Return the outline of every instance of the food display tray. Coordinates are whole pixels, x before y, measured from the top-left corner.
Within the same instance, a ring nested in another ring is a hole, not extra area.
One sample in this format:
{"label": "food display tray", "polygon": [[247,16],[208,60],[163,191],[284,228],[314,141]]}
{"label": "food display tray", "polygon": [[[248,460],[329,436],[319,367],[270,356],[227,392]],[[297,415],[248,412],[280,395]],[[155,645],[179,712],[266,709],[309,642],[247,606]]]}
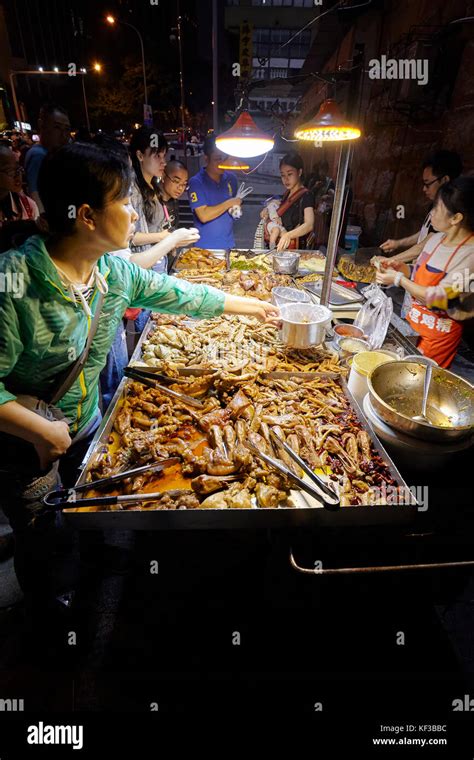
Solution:
{"label": "food display tray", "polygon": [[[323,507],[282,507],[274,508],[159,510],[145,509],[138,511],[118,510],[92,511],[88,508],[71,508],[63,510],[64,519],[77,529],[107,529],[111,528],[136,530],[231,529],[237,530],[330,527],[344,527],[394,525],[408,525],[415,519],[417,506],[412,498],[412,503],[397,505],[370,505],[343,507],[336,511],[330,511]],[[123,399],[131,380],[123,378],[85,457],[81,474],[76,485],[81,485],[87,481],[87,475],[96,458],[107,444]],[[369,435],[376,451],[386,463],[397,486],[409,494],[407,486],[390,457],[376,436],[365,415],[348,389],[344,380],[338,379],[363,428]],[[300,379],[314,379],[319,373],[268,372],[267,377],[287,379],[296,376]],[[139,344],[134,355],[139,351]]]}

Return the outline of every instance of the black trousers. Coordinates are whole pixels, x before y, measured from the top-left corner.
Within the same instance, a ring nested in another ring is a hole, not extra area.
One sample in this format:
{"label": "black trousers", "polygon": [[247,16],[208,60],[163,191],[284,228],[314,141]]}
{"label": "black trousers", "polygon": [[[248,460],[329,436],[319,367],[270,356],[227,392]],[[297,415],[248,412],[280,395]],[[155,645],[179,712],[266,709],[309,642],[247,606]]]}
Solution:
{"label": "black trousers", "polygon": [[0,434],[1,463],[0,468],[0,504],[9,521],[15,535],[15,550],[14,561],[15,571],[27,605],[42,611],[52,606],[57,595],[70,586],[73,577],[77,574],[78,560],[77,542],[72,532],[64,526],[60,512],[46,510],[42,500],[46,493],[61,484],[65,488],[73,487],[79,474],[80,466],[97,426],[96,424],[90,432],[72,445],[68,451],[46,471],[41,471],[38,457],[33,446],[18,438]]}

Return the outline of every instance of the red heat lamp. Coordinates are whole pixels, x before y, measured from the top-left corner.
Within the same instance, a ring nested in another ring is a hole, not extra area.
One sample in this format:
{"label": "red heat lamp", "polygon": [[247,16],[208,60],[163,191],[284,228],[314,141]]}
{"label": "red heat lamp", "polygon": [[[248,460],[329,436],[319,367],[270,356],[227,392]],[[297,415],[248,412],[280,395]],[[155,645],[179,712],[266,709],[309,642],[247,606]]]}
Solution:
{"label": "red heat lamp", "polygon": [[248,111],[244,109],[241,113],[233,126],[228,130],[220,135],[216,139],[216,145],[219,150],[228,155],[235,156],[241,158],[248,158],[258,156],[268,152],[274,147],[274,139],[258,127]]}
{"label": "red heat lamp", "polygon": [[302,140],[318,142],[337,142],[351,140],[359,138],[361,134],[361,130],[349,123],[343,116],[335,100],[331,99],[327,99],[322,103],[316,116],[310,121],[302,125],[295,130],[295,137]]}

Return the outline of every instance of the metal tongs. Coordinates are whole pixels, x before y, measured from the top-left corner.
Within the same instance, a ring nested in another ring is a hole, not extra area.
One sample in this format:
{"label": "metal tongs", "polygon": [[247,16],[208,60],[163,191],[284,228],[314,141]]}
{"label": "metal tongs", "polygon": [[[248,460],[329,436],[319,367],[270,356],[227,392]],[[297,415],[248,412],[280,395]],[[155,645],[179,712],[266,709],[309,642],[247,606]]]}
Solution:
{"label": "metal tongs", "polygon": [[158,472],[181,462],[180,457],[172,457],[149,465],[146,465],[94,481],[87,482],[70,489],[56,489],[47,493],[43,499],[43,503],[51,509],[59,509],[78,506],[103,505],[115,505],[125,502],[156,500],[162,496],[163,492],[93,497],[81,499],[76,499],[76,493],[91,490],[98,490],[113,485],[119,481],[137,476],[146,472]]}
{"label": "metal tongs", "polygon": [[258,449],[250,443],[246,442],[246,446],[253,454],[284,475],[294,482],[300,490],[304,491],[320,502],[322,501],[324,507],[332,512],[340,508],[340,499],[331,488],[311,470],[311,468],[274,432],[270,431],[271,436],[303,470],[311,481],[311,483],[301,478],[280,461],[273,458]]}
{"label": "metal tongs", "polygon": [[299,466],[318,488],[323,491],[325,500],[329,499],[328,503],[335,504],[339,504],[339,498],[333,489],[319,476],[309,467],[306,463],[286,442],[282,440],[274,430],[270,430],[270,436],[278,445],[282,447],[285,451]]}
{"label": "metal tongs", "polygon": [[205,406],[202,402],[194,398],[166,387],[158,382],[157,378],[163,382],[180,382],[166,376],[133,367],[126,367],[123,374],[127,377],[159,390],[164,393],[189,405],[200,409]]}

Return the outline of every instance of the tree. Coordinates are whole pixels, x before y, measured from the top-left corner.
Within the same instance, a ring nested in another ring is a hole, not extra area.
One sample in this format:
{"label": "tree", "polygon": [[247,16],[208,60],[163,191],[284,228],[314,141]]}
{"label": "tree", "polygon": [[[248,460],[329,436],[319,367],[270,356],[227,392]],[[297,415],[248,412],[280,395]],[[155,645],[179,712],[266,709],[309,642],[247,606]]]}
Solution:
{"label": "tree", "polygon": [[[143,112],[144,94],[142,65],[129,57],[124,60],[117,82],[117,77],[105,77],[96,82],[97,86],[96,91],[90,99],[90,112],[94,121],[102,127],[109,129],[115,129],[129,127],[134,123],[143,121]],[[148,99],[154,111],[162,113],[174,107],[173,96],[176,87],[171,76],[161,66],[153,64],[146,64]]]}

